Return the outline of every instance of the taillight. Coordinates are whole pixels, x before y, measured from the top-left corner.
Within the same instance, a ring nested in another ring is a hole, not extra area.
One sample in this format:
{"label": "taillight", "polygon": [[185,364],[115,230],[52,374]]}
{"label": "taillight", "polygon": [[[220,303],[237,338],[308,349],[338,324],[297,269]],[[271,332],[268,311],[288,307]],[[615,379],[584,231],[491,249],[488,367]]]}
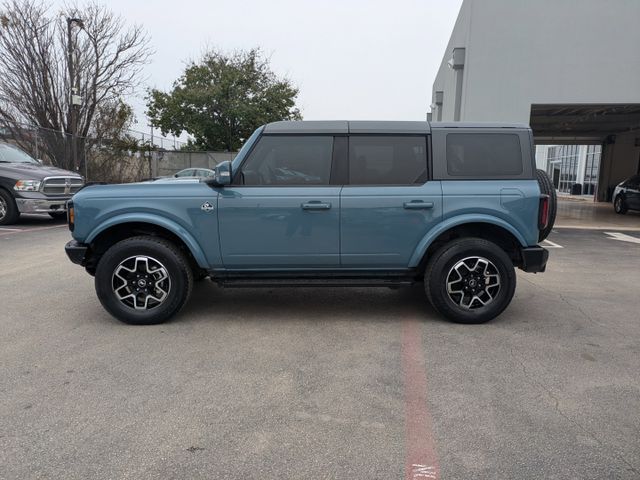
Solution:
{"label": "taillight", "polygon": [[540,231],[547,227],[549,218],[549,195],[544,194],[540,196],[539,210],[538,227]]}

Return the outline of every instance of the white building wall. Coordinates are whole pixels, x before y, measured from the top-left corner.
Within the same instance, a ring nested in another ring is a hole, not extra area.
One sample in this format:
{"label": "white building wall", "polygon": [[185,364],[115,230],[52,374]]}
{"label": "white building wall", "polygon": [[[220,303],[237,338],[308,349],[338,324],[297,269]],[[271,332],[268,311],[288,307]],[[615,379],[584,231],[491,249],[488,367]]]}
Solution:
{"label": "white building wall", "polygon": [[462,7],[433,86],[433,92],[440,90],[444,91],[443,121],[453,121],[455,86],[455,72],[446,65],[454,48],[466,48],[462,97],[461,120],[472,121],[497,121],[529,123],[531,103],[640,103],[640,0],[464,0]]}

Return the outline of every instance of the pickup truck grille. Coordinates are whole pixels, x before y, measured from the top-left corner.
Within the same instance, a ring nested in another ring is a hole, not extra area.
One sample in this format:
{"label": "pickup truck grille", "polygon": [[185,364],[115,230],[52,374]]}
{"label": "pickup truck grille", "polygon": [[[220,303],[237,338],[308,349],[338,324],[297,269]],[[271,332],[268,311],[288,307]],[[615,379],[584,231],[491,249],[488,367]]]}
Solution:
{"label": "pickup truck grille", "polygon": [[41,189],[42,193],[49,195],[72,195],[82,188],[84,184],[83,179],[76,177],[51,177],[44,179]]}

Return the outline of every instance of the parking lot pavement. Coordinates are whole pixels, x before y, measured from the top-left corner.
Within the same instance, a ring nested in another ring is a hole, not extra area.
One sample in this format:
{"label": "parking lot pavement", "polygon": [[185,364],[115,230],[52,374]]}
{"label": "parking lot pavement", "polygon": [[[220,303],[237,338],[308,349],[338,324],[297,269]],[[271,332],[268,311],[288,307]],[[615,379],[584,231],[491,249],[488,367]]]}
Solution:
{"label": "parking lot pavement", "polygon": [[0,477],[10,479],[46,478],[225,479],[344,478],[391,479],[638,478],[640,474],[640,301],[638,294],[640,244],[613,239],[603,231],[557,230],[549,239],[556,244],[546,274],[518,274],[519,285],[512,305],[500,318],[481,326],[454,325],[438,318],[426,302],[419,285],[408,289],[221,289],[208,282],[198,283],[190,303],[175,321],[161,326],[135,327],[120,324],[104,312],[94,294],[91,278],[64,257],[63,246],[70,236],[64,228],[29,229],[0,236],[0,441]]}
{"label": "parking lot pavement", "polygon": [[61,219],[53,219],[47,215],[28,215],[22,214],[14,225],[0,226],[0,237],[37,230],[62,229],[66,227],[66,221]]}

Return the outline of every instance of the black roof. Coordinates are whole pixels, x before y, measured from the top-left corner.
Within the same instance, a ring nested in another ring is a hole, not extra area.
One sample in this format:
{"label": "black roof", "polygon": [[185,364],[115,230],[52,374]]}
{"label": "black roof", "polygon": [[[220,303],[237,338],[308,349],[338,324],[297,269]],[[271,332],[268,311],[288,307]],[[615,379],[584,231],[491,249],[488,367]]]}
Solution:
{"label": "black roof", "polygon": [[263,133],[332,133],[336,134],[359,133],[387,133],[410,134],[429,134],[432,128],[520,128],[529,129],[527,125],[521,124],[499,123],[461,122],[438,122],[416,121],[280,121],[267,124]]}

